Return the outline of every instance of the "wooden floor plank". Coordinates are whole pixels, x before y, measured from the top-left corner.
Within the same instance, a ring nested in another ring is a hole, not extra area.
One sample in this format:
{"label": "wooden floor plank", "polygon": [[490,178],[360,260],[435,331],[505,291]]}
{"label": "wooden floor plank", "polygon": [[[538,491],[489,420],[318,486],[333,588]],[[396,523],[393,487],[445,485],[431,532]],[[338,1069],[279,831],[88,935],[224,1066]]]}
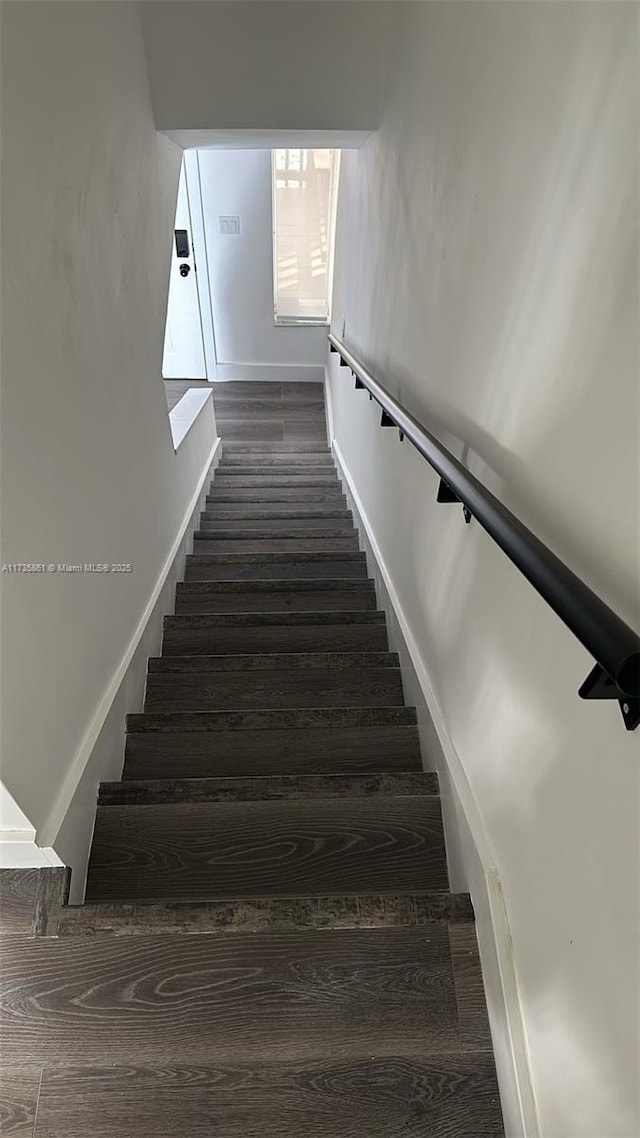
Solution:
{"label": "wooden floor plank", "polygon": [[144,1063],[203,1062],[364,1057],[384,1053],[402,1055],[460,1050],[446,925],[436,924],[423,928],[212,936],[149,936],[40,939],[8,938],[3,955],[2,1004],[0,1047],[18,1063]]}
{"label": "wooden floor plank", "polygon": [[184,1066],[45,1069],[36,1138],[122,1138],[132,1133],[138,1138],[213,1138],[370,1138],[498,1138],[502,1133],[495,1076],[487,1057],[437,1055],[430,1059],[397,1056],[359,1060],[300,1061],[246,1065],[225,1062],[209,1067]]}
{"label": "wooden floor plank", "polygon": [[28,935],[32,931],[41,870],[37,868],[24,868],[16,869],[2,868],[0,872],[0,934],[9,934]]}
{"label": "wooden floor plank", "polygon": [[3,1052],[0,1070],[0,1134],[13,1138],[33,1138],[37,1104],[42,1068],[38,1065],[12,1065],[11,1056],[8,1052]]}

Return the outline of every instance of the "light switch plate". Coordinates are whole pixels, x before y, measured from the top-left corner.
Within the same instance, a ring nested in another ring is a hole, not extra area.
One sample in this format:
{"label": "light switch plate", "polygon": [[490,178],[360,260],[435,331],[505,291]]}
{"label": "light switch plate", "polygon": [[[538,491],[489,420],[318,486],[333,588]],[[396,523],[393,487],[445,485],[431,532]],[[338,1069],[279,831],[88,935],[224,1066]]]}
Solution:
{"label": "light switch plate", "polygon": [[240,235],[240,220],[239,216],[225,215],[219,215],[219,231],[221,235]]}

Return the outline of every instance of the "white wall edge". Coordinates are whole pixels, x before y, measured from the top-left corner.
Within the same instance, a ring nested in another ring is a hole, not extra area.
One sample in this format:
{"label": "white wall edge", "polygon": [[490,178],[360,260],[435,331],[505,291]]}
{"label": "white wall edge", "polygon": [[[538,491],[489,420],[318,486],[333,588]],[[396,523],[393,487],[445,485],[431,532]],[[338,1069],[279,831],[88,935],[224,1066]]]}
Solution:
{"label": "white wall edge", "polygon": [[[49,846],[53,844],[61,827],[111,707],[163,588],[186,532],[190,520],[199,500],[203,486],[222,441],[218,436],[214,441],[197,483],[196,489],[186,508],[178,533],[166,558],[155,585],[130,641],[97,708],[79,747],[68,774],[46,820],[38,834],[39,843],[43,846]],[[211,393],[205,389],[208,397]]]}
{"label": "white wall edge", "polygon": [[279,147],[305,147],[351,149],[360,149],[368,140],[375,130],[296,130],[292,129],[279,131],[271,130],[230,129],[212,130],[174,130],[168,129],[160,132],[187,151],[194,149],[273,149]]}
{"label": "white wall edge", "polygon": [[64,864],[53,849],[38,846],[34,841],[11,840],[7,838],[8,831],[2,831],[0,835],[0,869],[20,869],[50,867],[59,867]]}
{"label": "white wall edge", "polygon": [[169,418],[174,451],[178,450],[209,399],[212,397],[211,388],[195,387],[187,390],[169,413]]}
{"label": "white wall edge", "polygon": [[[345,481],[386,589],[439,742],[483,872],[489,905],[495,949],[506,1021],[508,1025],[510,1051],[523,1134],[528,1138],[540,1138],[540,1129],[528,1046],[518,980],[513,953],[512,940],[502,888],[491,843],[463,765],[447,729],[443,714],[433,688],[426,665],[418,648],[367,514],[331,426],[331,445],[341,474]],[[327,420],[333,425],[329,380],[324,386],[327,393]]]}

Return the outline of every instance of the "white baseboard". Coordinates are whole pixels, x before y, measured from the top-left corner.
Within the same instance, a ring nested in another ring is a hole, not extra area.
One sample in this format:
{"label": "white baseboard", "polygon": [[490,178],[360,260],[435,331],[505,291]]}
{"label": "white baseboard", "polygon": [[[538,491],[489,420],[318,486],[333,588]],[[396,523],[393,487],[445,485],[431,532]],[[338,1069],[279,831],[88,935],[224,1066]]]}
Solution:
{"label": "white baseboard", "polygon": [[507,913],[492,845],[460,757],[452,742],[424,660],[416,642],[374,532],[343,455],[333,435],[333,419],[329,386],[326,382],[328,419],[333,450],[367,558],[370,572],[376,582],[378,601],[387,613],[391,647],[399,653],[406,696],[417,706],[423,757],[440,776],[447,852],[454,889],[468,889],[472,897],[504,1115],[507,1138],[541,1138],[527,1040]]}

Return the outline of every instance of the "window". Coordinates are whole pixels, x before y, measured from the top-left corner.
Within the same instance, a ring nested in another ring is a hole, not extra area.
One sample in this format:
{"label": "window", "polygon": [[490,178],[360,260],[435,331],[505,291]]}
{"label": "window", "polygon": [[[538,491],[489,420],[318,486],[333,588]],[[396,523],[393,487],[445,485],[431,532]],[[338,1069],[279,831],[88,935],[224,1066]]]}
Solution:
{"label": "window", "polygon": [[333,250],[339,157],[339,151],[334,149],[279,149],[272,151],[274,256],[274,311],[276,324],[321,324],[329,322]]}

